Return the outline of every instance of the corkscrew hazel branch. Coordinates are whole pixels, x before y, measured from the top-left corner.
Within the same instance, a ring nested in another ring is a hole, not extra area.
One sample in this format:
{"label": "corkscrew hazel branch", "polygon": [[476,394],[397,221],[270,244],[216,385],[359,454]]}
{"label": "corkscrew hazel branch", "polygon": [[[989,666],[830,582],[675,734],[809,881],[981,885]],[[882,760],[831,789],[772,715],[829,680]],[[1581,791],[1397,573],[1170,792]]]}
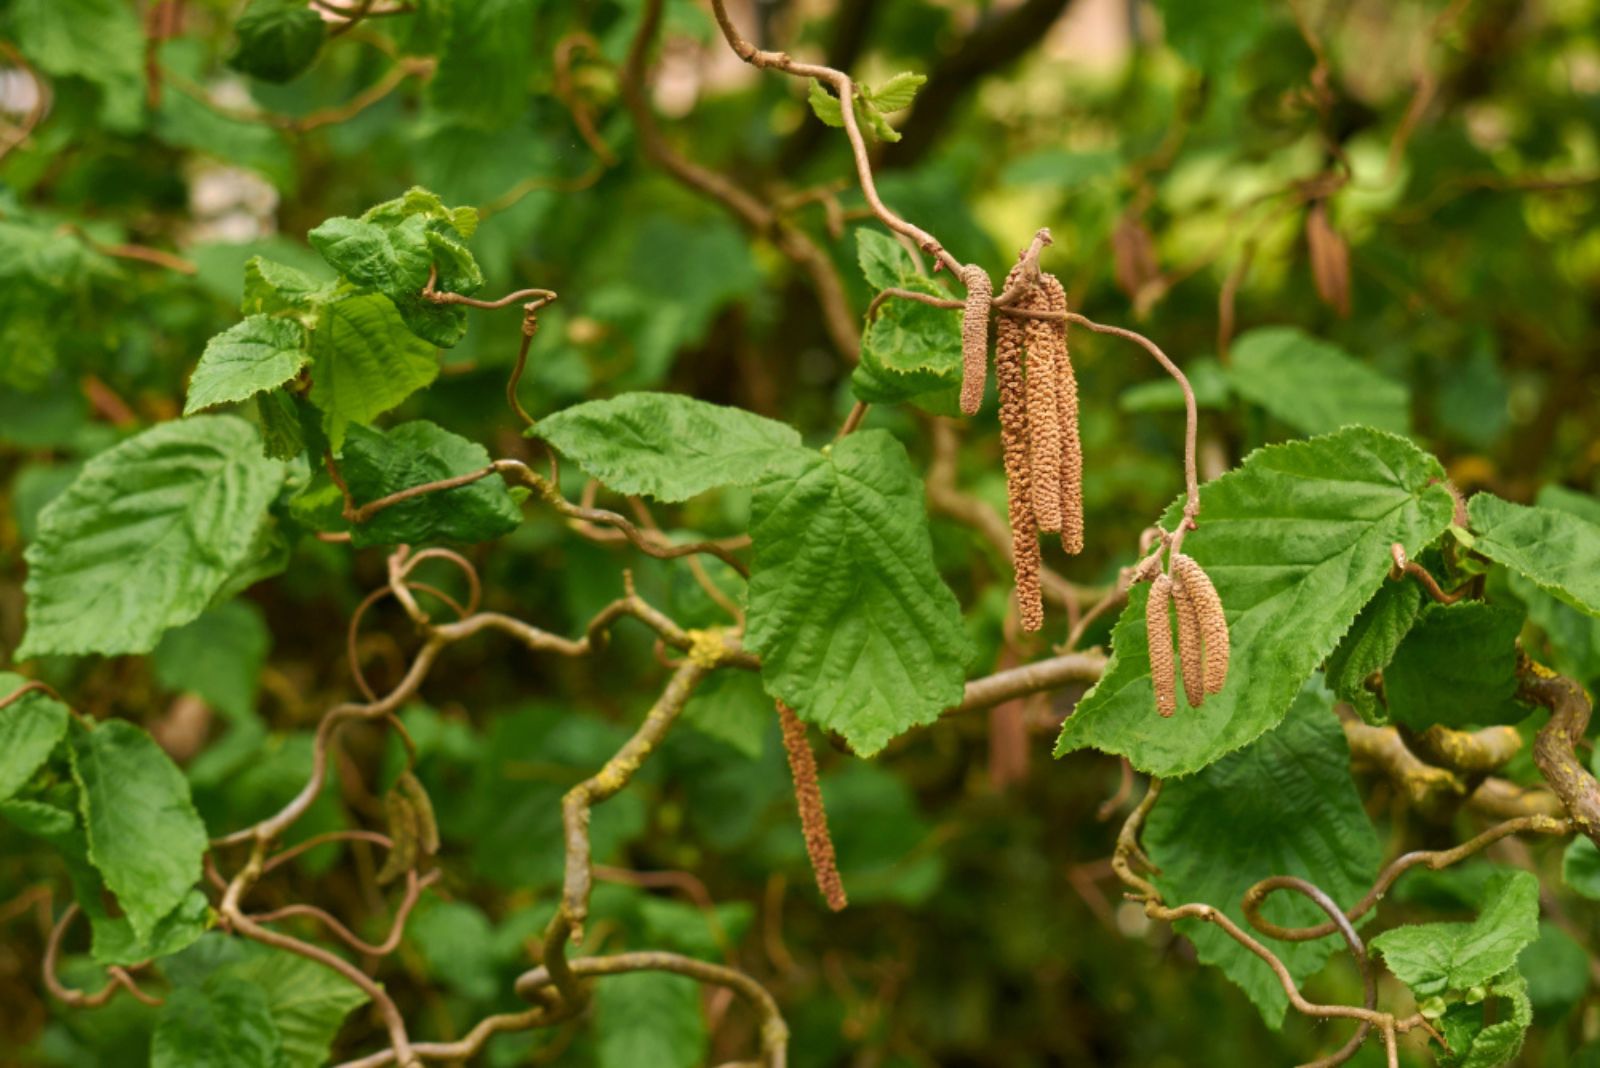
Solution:
{"label": "corkscrew hazel branch", "polygon": [[[1121,829],[1112,862],[1113,870],[1130,890],[1129,897],[1143,903],[1148,917],[1168,922],[1193,918],[1212,924],[1270,966],[1292,1006],[1304,1016],[1321,1019],[1351,1019],[1366,1024],[1368,1032],[1375,1027],[1383,1035],[1389,1063],[1397,1065],[1396,1035],[1421,1028],[1443,1044],[1443,1040],[1420,1013],[1403,1018],[1366,1005],[1318,1004],[1305,998],[1285,964],[1273,951],[1213,905],[1195,902],[1172,907],[1165,904],[1156,886],[1133,870],[1136,866],[1148,872],[1154,869],[1138,844],[1143,823],[1159,796],[1161,780],[1153,779],[1143,801],[1134,809]],[[1349,931],[1346,941],[1354,954],[1361,944],[1349,924],[1329,920],[1324,934]],[[1338,1065],[1353,1056],[1359,1046],[1347,1042],[1339,1051],[1315,1063],[1325,1066]],[[1317,891],[1312,900],[1325,910],[1333,903],[1321,889],[1307,882],[1306,887]],[[1287,883],[1269,878],[1274,889],[1287,887]],[[1364,948],[1357,956],[1359,966],[1364,956]]]}

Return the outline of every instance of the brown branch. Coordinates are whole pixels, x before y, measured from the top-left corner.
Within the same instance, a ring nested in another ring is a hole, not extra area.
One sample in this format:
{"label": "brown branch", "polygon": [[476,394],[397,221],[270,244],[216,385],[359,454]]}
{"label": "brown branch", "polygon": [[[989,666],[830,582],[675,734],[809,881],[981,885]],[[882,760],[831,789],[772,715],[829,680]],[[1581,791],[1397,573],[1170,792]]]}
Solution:
{"label": "brown branch", "polygon": [[1094,652],[1065,654],[1015,667],[966,683],[963,703],[943,713],[949,715],[988,708],[1015,698],[1042,691],[1056,689],[1070,683],[1099,681],[1108,660],[1103,654]]}
{"label": "brown branch", "polygon": [[[1260,882],[1255,888],[1268,892],[1279,889],[1293,890],[1310,899],[1338,929],[1352,955],[1362,979],[1364,995],[1363,1006],[1369,1010],[1375,1010],[1377,1002],[1377,987],[1364,944],[1351,921],[1340,911],[1338,906],[1326,892],[1307,880],[1293,876],[1274,876]],[[1331,1068],[1344,1063],[1357,1053],[1370,1033],[1373,1023],[1370,1018],[1361,1021],[1357,1029],[1343,1047],[1327,1056],[1306,1064],[1301,1068]]]}
{"label": "brown branch", "polygon": [[1414,561],[1408,561],[1404,546],[1397,542],[1391,545],[1392,564],[1388,576],[1392,580],[1397,580],[1408,576],[1416,580],[1435,602],[1442,604],[1454,604],[1467,594],[1465,588],[1446,593],[1427,569]]}
{"label": "brown branch", "polygon": [[[1211,923],[1267,964],[1273,971],[1292,1006],[1304,1016],[1321,1019],[1354,1019],[1381,1030],[1392,1062],[1395,1054],[1395,1035],[1421,1027],[1436,1038],[1437,1034],[1420,1014],[1403,1018],[1365,1006],[1313,1003],[1303,996],[1287,967],[1276,954],[1215,906],[1203,903],[1191,903],[1169,908],[1154,885],[1132,870],[1136,864],[1149,871],[1152,867],[1137,843],[1145,819],[1160,794],[1160,780],[1153,778],[1146,796],[1126,820],[1119,834],[1112,862],[1113,869],[1131,892],[1130,896],[1143,902],[1148,917],[1170,922],[1186,918]],[[1319,931],[1314,937],[1348,930],[1347,941],[1353,947],[1360,944],[1348,922],[1331,920],[1315,928],[1298,929],[1292,933]],[[1252,906],[1259,909],[1259,898],[1253,901],[1248,891],[1244,909],[1251,922],[1270,937],[1281,937],[1277,932],[1291,929],[1278,928],[1252,913]],[[1354,1052],[1348,1045],[1319,1063],[1326,1065],[1337,1064]],[[1285,881],[1268,879],[1271,888],[1261,892],[1261,896],[1289,885]],[[1313,897],[1321,908],[1333,904]]]}
{"label": "brown branch", "polygon": [[100,990],[90,993],[66,987],[58,977],[58,963],[64,934],[81,911],[77,903],[71,903],[50,931],[42,964],[43,981],[48,991],[63,1003],[78,1008],[98,1008],[108,1003],[120,991],[126,990],[135,999],[148,1006],[157,1007],[163,1004],[162,999],[149,995],[139,987],[127,969],[117,965],[106,968],[110,979]]}
{"label": "brown branch", "polygon": [[719,203],[752,232],[772,240],[776,248],[808,276],[822,312],[824,326],[834,347],[850,362],[859,359],[860,333],[841,279],[830,256],[803,231],[785,221],[780,213],[724,176],[692,162],[674,149],[661,133],[644,91],[647,80],[647,54],[660,26],[663,0],[645,0],[644,12],[623,69],[621,84],[623,100],[634,122],[644,153],[679,183]]}
{"label": "brown branch", "polygon": [[1469,777],[1486,775],[1503,766],[1522,750],[1522,739],[1516,728],[1509,726],[1495,726],[1472,732],[1455,730],[1439,725],[1433,725],[1426,730],[1407,739],[1412,748],[1429,761]]}
{"label": "brown branch", "polygon": [[1571,679],[1550,673],[1529,661],[1522,668],[1519,696],[1551,710],[1549,720],[1535,737],[1533,756],[1535,765],[1570,813],[1573,824],[1593,841],[1600,845],[1600,784],[1577,757],[1574,746],[1584,737],[1592,712],[1591,702],[1581,686]]}
{"label": "brown branch", "polygon": [[[788,1029],[775,1000],[765,987],[746,974],[731,968],[672,953],[656,951],[641,951],[601,957],[578,958],[570,962],[572,973],[579,978],[600,977],[638,971],[664,971],[688,977],[698,982],[732,989],[754,1009],[758,1016],[763,1065],[767,1068],[787,1068]],[[546,967],[540,967],[523,974],[515,983],[517,995],[532,1000],[555,981]]]}
{"label": "brown branch", "polygon": [[[742,36],[728,14],[724,0],[712,0],[713,13],[728,44],[741,59],[759,69],[775,69],[798,77],[813,78],[832,87],[841,102],[841,119],[853,153],[859,187],[874,216],[891,230],[908,238],[920,249],[936,258],[941,266],[958,276],[962,265],[931,234],[901,217],[885,205],[878,193],[865,140],[858,123],[853,105],[855,89],[852,79],[842,71],[825,66],[797,62],[784,53],[759,50]],[[659,8],[659,0],[652,0],[653,6]]]}
{"label": "brown branch", "polygon": [[438,881],[441,876],[437,869],[420,878],[414,868],[407,872],[407,885],[401,901],[396,909],[389,933],[382,943],[369,943],[359,937],[340,921],[325,910],[309,904],[290,904],[265,913],[252,914],[248,917],[258,924],[267,924],[294,917],[304,917],[317,921],[352,949],[369,957],[383,957],[395,951],[399,946],[409,915],[420,899],[421,892]]}

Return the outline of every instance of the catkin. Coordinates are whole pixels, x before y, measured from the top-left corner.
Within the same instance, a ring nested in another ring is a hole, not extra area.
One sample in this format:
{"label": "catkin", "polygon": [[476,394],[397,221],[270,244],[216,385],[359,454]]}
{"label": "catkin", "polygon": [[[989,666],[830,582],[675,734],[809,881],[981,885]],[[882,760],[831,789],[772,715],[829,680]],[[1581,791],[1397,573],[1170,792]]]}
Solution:
{"label": "catkin", "polygon": [[1172,601],[1172,582],[1164,573],[1156,577],[1152,583],[1146,610],[1146,620],[1152,683],[1158,712],[1163,717],[1171,717],[1177,709],[1174,656],[1168,604]]}
{"label": "catkin", "polygon": [[819,890],[832,910],[839,911],[848,905],[847,897],[838,869],[819,783],[816,762],[807,739],[805,726],[790,707],[780,701],[776,703],[783,737],[794,785],[803,836]]}
{"label": "catkin", "polygon": [[418,815],[411,799],[398,789],[390,789],[384,799],[391,847],[384,864],[375,878],[379,885],[385,885],[417,866],[421,832]]}
{"label": "catkin", "polygon": [[[1084,547],[1083,486],[1083,461],[1079,431],[1077,385],[1067,345],[1067,325],[1064,319],[1050,322],[1058,407],[1061,448],[1060,473],[1061,541],[1064,551],[1070,554],[1080,553]],[[1046,310],[1065,314],[1067,305],[1064,288],[1055,276],[1047,274],[1042,277]]]}
{"label": "catkin", "polygon": [[961,411],[968,416],[975,415],[981,407],[987,370],[988,336],[988,323],[993,293],[991,280],[986,272],[975,263],[963,267],[961,277],[967,289],[967,297],[962,317],[963,375],[960,402]]}
{"label": "catkin", "polygon": [[396,787],[410,802],[416,815],[418,831],[418,843],[424,856],[433,857],[440,851],[441,843],[435,811],[428,793],[412,771],[406,770],[399,776]]}
{"label": "catkin", "polygon": [[1203,644],[1203,631],[1196,602],[1190,587],[1180,580],[1172,583],[1173,604],[1177,619],[1178,640],[1177,649],[1182,682],[1186,698],[1191,707],[1199,708],[1206,696],[1204,681],[1205,651]]}
{"label": "catkin", "polygon": [[[1023,371],[1023,327],[1015,318],[1002,316],[996,326],[995,367],[1000,400],[1000,414],[1004,463],[1007,479],[1008,517],[1012,535],[1012,553],[1020,620],[1025,631],[1039,631],[1043,625],[1043,610],[1040,577],[1041,558],[1030,486],[1030,469],[1028,451],[1028,418]],[[1014,268],[1007,287],[1019,273]]]}
{"label": "catkin", "polygon": [[1180,553],[1173,556],[1172,567],[1174,577],[1192,599],[1196,609],[1205,647],[1205,670],[1204,689],[1207,694],[1218,694],[1225,686],[1230,660],[1230,640],[1224,609],[1214,585],[1199,564],[1187,555]]}
{"label": "catkin", "polygon": [[[1058,396],[1059,374],[1055,350],[1053,324],[1046,320],[1028,319],[1024,328],[1026,355],[1026,398],[1028,414],[1031,492],[1037,524],[1041,531],[1058,532],[1062,529],[1061,478],[1062,443],[1061,406]],[[1043,287],[1036,287],[1020,306],[1044,310]]]}

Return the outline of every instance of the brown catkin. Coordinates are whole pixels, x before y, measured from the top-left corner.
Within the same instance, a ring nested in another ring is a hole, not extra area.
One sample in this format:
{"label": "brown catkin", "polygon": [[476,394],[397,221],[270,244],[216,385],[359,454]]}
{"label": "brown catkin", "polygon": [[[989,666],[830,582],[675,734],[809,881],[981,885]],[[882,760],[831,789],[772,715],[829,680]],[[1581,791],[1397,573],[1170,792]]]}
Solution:
{"label": "brown catkin", "polygon": [[804,840],[819,890],[832,911],[843,910],[849,902],[838,870],[819,782],[815,758],[807,739],[805,726],[790,707],[780,701],[777,705],[784,743],[793,780]]}
{"label": "brown catkin", "polygon": [[1218,694],[1225,686],[1230,660],[1230,639],[1223,605],[1212,582],[1198,563],[1180,552],[1173,558],[1172,569],[1175,579],[1184,589],[1195,605],[1205,647],[1205,674],[1204,687],[1207,694]]}
{"label": "brown catkin", "polygon": [[987,371],[988,339],[988,324],[993,293],[991,280],[986,272],[975,263],[963,267],[961,277],[967,289],[967,297],[962,317],[963,375],[960,402],[961,411],[968,416],[975,415],[981,407]]}
{"label": "brown catkin", "polygon": [[1196,603],[1189,588],[1182,581],[1172,583],[1173,605],[1177,619],[1178,642],[1177,649],[1182,682],[1189,706],[1199,708],[1206,696],[1204,681],[1205,654],[1203,646],[1203,631]]}
{"label": "brown catkin", "polygon": [[995,367],[1000,401],[1000,416],[1004,462],[1007,479],[1008,517],[1012,535],[1012,554],[1020,619],[1024,631],[1039,631],[1044,624],[1040,576],[1041,558],[1031,494],[1028,454],[1028,419],[1023,371],[1023,328],[1016,318],[1001,316],[996,327]]}
{"label": "brown catkin", "polygon": [[[1057,365],[1054,324],[1046,320],[1026,319],[1024,329],[1026,356],[1026,399],[1028,415],[1030,484],[1037,525],[1041,531],[1058,532],[1062,529],[1061,478],[1062,441],[1061,408],[1058,395],[1059,373]],[[1047,300],[1043,286],[1036,286],[1018,303],[1019,307],[1044,311]]]}
{"label": "brown catkin", "polygon": [[[1064,551],[1070,554],[1081,553],[1084,547],[1083,484],[1083,459],[1079,432],[1077,384],[1067,345],[1067,325],[1064,319],[1049,322],[1056,380],[1061,446],[1060,474],[1061,540]],[[1064,289],[1056,277],[1047,274],[1043,276],[1046,310],[1065,314],[1067,303]]]}
{"label": "brown catkin", "polygon": [[1169,605],[1172,600],[1172,582],[1164,573],[1156,577],[1152,583],[1146,610],[1146,621],[1152,684],[1155,695],[1157,710],[1162,717],[1171,717],[1177,709],[1174,656],[1169,611]]}

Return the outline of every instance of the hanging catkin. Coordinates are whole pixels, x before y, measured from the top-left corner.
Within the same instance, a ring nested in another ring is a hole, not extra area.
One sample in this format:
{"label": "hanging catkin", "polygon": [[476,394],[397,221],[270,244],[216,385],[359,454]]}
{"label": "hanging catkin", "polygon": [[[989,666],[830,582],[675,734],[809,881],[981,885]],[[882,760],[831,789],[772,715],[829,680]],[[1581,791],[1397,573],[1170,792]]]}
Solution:
{"label": "hanging catkin", "polygon": [[839,911],[846,907],[848,901],[838,870],[819,783],[816,762],[807,739],[805,725],[788,705],[780,701],[775,704],[779,714],[783,738],[793,780],[803,836],[819,890],[832,910]]}
{"label": "hanging catkin", "polygon": [[1146,609],[1146,621],[1152,684],[1155,695],[1157,710],[1162,717],[1171,717],[1177,708],[1174,656],[1168,604],[1172,601],[1172,581],[1164,574],[1160,574],[1153,580]]}
{"label": "hanging catkin", "polygon": [[1212,582],[1198,563],[1180,552],[1173,557],[1172,564],[1173,576],[1191,598],[1196,610],[1205,648],[1204,690],[1208,694],[1220,693],[1226,682],[1231,654],[1229,633],[1221,600]]}
{"label": "hanging catkin", "polygon": [[[1061,471],[1063,448],[1061,419],[1062,409],[1058,394],[1059,378],[1055,324],[1047,320],[1025,319],[1024,335],[1026,351],[1026,386],[1030,455],[1030,485],[1036,520],[1040,531],[1057,532],[1062,530]],[[1032,310],[1047,310],[1048,298],[1044,284],[1031,288],[1016,306]]]}
{"label": "hanging catkin", "polygon": [[[1023,371],[1023,326],[1013,317],[1001,316],[996,327],[995,367],[999,396],[1004,463],[1007,479],[1008,517],[1012,535],[1012,553],[1020,620],[1025,631],[1038,631],[1044,626],[1040,574],[1041,559],[1031,495],[1028,450],[1028,422]],[[1019,274],[1020,268],[1014,268],[1007,280],[1008,289]]]}
{"label": "hanging catkin", "polygon": [[968,291],[962,319],[963,375],[960,402],[961,411],[968,416],[975,415],[981,407],[987,371],[988,323],[993,293],[991,280],[985,271],[975,263],[962,268],[962,280]]}
{"label": "hanging catkin", "polygon": [[[1061,445],[1060,477],[1061,541],[1064,551],[1070,554],[1080,553],[1084,547],[1083,486],[1083,461],[1079,430],[1077,385],[1067,345],[1067,325],[1064,319],[1050,321],[1052,351],[1054,355]],[[1068,308],[1064,289],[1056,276],[1045,274],[1042,278],[1046,310],[1064,314]]]}
{"label": "hanging catkin", "polygon": [[1204,675],[1205,657],[1203,645],[1203,632],[1196,603],[1189,588],[1179,580],[1172,583],[1173,606],[1176,612],[1178,636],[1177,651],[1184,692],[1190,706],[1198,708],[1205,699]]}

